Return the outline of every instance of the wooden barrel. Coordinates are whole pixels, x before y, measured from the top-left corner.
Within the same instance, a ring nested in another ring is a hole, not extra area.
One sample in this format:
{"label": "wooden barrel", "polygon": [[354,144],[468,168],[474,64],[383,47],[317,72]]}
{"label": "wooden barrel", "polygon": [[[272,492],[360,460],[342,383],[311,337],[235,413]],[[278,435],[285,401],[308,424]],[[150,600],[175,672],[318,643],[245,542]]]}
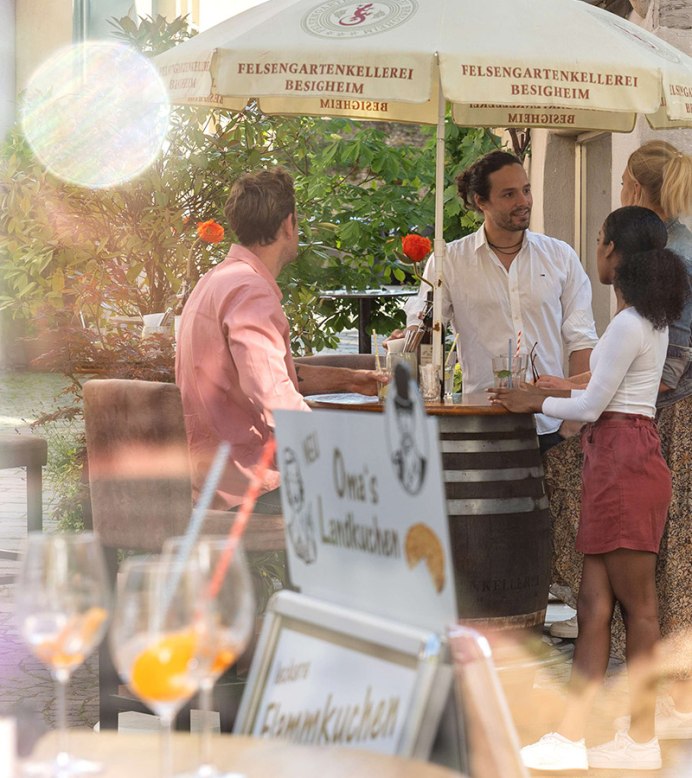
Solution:
{"label": "wooden barrel", "polygon": [[457,604],[460,621],[476,628],[497,630],[529,628],[541,629],[545,618],[551,570],[550,518],[544,489],[543,470],[533,416],[529,414],[466,415],[438,416],[439,435],[448,512],[452,558],[455,571]]}

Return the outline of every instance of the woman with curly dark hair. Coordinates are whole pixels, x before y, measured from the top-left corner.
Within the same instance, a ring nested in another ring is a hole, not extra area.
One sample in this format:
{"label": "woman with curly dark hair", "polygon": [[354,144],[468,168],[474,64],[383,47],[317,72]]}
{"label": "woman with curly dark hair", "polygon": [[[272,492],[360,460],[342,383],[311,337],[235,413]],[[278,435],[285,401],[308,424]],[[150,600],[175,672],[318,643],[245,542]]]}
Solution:
{"label": "woman with curly dark hair", "polygon": [[[692,667],[688,644],[692,635],[692,588],[690,584],[690,550],[692,546],[692,468],[689,461],[692,444],[692,301],[690,297],[678,319],[669,327],[669,344],[656,403],[656,418],[663,456],[671,472],[673,492],[657,562],[656,575],[660,629],[665,642],[665,664],[660,671],[674,682],[661,687],[656,710],[656,733],[659,739],[692,739]],[[666,247],[681,256],[692,282],[692,233],[680,219],[692,213],[692,156],[663,140],[652,140],[639,147],[629,157],[622,176],[621,204],[646,207],[658,215],[666,225],[668,240]],[[553,580],[561,599],[575,607],[583,559],[574,549],[574,539],[578,530],[583,459],[579,439],[575,437],[550,450],[544,458],[545,481],[553,523]],[[621,659],[625,653],[625,628],[620,609],[616,608],[611,633],[611,656]],[[577,617],[550,625],[550,635],[573,639],[577,632]],[[543,375],[537,385],[553,388],[575,388],[563,378]],[[616,728],[627,727],[626,719],[617,719]],[[585,373],[577,385],[583,387],[589,376]],[[639,249],[654,248],[649,244],[641,244]]]}
{"label": "woman with curly dark hair", "polygon": [[[664,248],[667,229],[659,217],[647,208],[629,206],[610,213],[598,235],[597,262],[599,281],[614,286],[617,311],[591,356],[591,377],[585,390],[554,390],[531,386],[514,390],[493,389],[494,401],[515,412],[543,412],[558,418],[588,422],[582,433],[584,456],[581,514],[576,546],[584,555],[578,602],[579,634],[575,648],[570,689],[573,697],[557,730],[521,750],[526,766],[540,770],[602,768],[651,770],[661,768],[661,751],[654,730],[654,701],[637,681],[638,674],[652,660],[659,635],[655,576],[656,560],[671,496],[671,474],[661,454],[660,442],[654,421],[657,396],[668,344],[668,325],[677,320],[690,292],[686,269],[679,256]],[[614,740],[587,750],[583,734],[591,706],[606,671],[609,658],[611,618],[618,601],[626,620],[626,652],[630,677],[632,717],[628,732],[618,732]],[[641,253],[641,245],[660,246]]]}

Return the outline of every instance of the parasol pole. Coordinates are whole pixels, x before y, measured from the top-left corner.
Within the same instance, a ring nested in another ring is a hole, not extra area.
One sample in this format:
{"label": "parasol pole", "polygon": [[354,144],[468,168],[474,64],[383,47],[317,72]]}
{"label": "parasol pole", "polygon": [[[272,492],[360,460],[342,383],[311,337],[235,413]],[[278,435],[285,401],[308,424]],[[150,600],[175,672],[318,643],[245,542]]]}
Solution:
{"label": "parasol pole", "polygon": [[443,363],[442,343],[441,298],[440,289],[443,277],[444,263],[446,252],[446,244],[443,237],[444,217],[445,143],[445,99],[442,87],[438,57],[438,115],[436,139],[435,210],[434,238],[435,274],[434,279],[433,304],[432,361],[441,376]]}

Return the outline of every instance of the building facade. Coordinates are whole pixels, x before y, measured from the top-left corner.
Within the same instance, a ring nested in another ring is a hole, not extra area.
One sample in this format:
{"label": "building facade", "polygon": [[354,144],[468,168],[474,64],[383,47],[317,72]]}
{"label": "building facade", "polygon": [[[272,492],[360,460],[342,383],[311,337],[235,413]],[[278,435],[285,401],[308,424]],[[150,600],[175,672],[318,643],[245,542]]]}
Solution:
{"label": "building facade", "polygon": [[[595,251],[597,234],[606,215],[620,204],[621,177],[629,155],[645,141],[661,137],[687,153],[692,153],[692,129],[652,131],[645,119],[639,118],[633,133],[585,133],[577,135],[556,131],[532,130],[531,178],[535,196],[533,228],[564,240],[574,246],[592,282],[595,319],[599,334],[603,332],[614,311],[614,295],[611,288],[602,286],[598,281]],[[687,0],[627,0],[631,7],[626,15],[629,20],[652,32],[692,56],[692,4]]]}

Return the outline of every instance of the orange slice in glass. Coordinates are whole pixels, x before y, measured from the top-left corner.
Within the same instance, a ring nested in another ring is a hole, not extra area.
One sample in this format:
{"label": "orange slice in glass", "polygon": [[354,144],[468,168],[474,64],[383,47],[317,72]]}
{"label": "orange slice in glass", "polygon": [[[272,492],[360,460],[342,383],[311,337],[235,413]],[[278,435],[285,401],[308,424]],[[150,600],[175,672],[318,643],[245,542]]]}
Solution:
{"label": "orange slice in glass", "polygon": [[142,699],[164,702],[172,702],[186,698],[194,694],[195,688],[188,675],[188,667],[195,654],[196,646],[196,637],[192,631],[183,631],[162,637],[139,654],[133,663],[130,684],[133,691]]}

